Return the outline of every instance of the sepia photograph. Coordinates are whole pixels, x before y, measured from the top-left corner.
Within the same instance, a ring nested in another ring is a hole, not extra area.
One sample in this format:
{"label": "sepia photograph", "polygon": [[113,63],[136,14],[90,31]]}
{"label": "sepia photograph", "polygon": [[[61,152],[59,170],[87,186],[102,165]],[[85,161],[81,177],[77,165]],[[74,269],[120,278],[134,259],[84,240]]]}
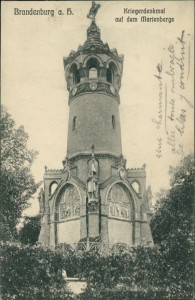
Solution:
{"label": "sepia photograph", "polygon": [[1,20],[1,214],[0,226],[1,238],[1,296],[3,300],[113,299],[182,300],[194,299],[193,247],[194,167],[194,1],[108,1],[2,1]]}

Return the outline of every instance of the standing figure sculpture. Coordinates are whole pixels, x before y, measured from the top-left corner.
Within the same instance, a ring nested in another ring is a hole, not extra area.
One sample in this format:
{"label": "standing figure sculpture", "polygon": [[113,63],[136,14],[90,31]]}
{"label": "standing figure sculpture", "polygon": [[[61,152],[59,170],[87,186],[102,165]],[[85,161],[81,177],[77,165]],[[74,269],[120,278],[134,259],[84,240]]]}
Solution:
{"label": "standing figure sculpture", "polygon": [[92,7],[91,7],[89,12],[87,16],[89,18],[93,20],[95,20],[95,17],[97,13],[99,8],[100,8],[100,4],[96,4],[95,1],[92,1]]}
{"label": "standing figure sculpture", "polygon": [[[97,173],[94,162],[95,163],[94,159],[92,159],[91,165],[91,169],[87,182],[87,190],[88,194],[89,202],[92,201],[97,200],[98,196],[98,182]],[[92,155],[94,155],[93,153]]]}

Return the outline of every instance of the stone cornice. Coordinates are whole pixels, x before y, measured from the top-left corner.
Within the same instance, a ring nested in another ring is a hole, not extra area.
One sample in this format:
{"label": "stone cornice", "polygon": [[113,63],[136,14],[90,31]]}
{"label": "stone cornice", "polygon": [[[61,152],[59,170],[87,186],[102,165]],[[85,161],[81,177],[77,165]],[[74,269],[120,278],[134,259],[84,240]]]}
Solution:
{"label": "stone cornice", "polygon": [[[105,94],[111,96],[119,103],[120,103],[120,98],[117,89],[114,89],[112,93],[111,89],[111,85],[109,83],[99,82],[87,82],[78,85],[71,90],[69,94],[69,104],[70,104],[72,100],[81,95],[84,94],[90,93],[91,94],[97,93],[101,94]],[[90,86],[92,85],[96,87],[94,89]]]}
{"label": "stone cornice", "polygon": [[[71,51],[71,52],[68,57],[63,57],[64,63],[65,67],[66,66],[75,60],[78,56],[82,55],[97,54],[105,54],[109,56],[114,60],[120,63],[122,63],[124,59],[124,56],[122,55],[117,55],[107,48],[106,47],[102,49],[95,49],[91,48],[85,49],[80,49],[77,51]],[[82,46],[79,47],[82,48]]]}
{"label": "stone cornice", "polygon": [[[81,153],[77,153],[67,158],[72,162],[73,162],[83,158],[89,159],[93,156],[91,156],[91,153],[87,152],[79,152]],[[120,157],[112,153],[106,152],[96,152],[95,155],[95,159],[107,158],[110,159],[118,160],[119,158]]]}

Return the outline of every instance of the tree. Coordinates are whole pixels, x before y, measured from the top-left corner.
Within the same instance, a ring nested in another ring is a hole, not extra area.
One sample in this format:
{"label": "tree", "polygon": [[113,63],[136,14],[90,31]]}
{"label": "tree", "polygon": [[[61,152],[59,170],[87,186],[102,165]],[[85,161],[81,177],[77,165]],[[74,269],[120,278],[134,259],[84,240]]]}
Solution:
{"label": "tree", "polygon": [[193,264],[193,241],[192,237],[193,225],[193,194],[194,164],[194,159],[192,155],[188,155],[174,168],[170,167],[170,173],[171,177],[170,182],[170,190],[159,194],[155,213],[151,221],[151,225],[153,236],[155,243],[159,244],[164,258],[164,268],[161,273],[165,275],[163,280],[166,285],[170,287],[172,286],[178,292],[180,290],[184,292],[183,297],[190,296],[192,292]]}
{"label": "tree", "polygon": [[50,300],[73,299],[73,297],[69,291],[65,280],[62,275],[64,267],[64,259],[62,255],[46,247],[42,247],[41,245],[21,245],[20,243],[10,242],[3,242],[0,247],[1,269],[1,295],[3,300]]}
{"label": "tree", "polygon": [[22,228],[20,229],[19,234],[19,239],[22,244],[29,244],[34,245],[38,240],[39,235],[41,226],[40,220],[40,216],[38,215],[36,216],[29,216],[25,217],[25,220]]}
{"label": "tree", "polygon": [[[31,166],[37,154],[37,152],[33,150],[29,150],[27,145],[28,137],[27,133],[24,130],[23,126],[16,128],[14,120],[11,117],[4,106],[1,107],[1,123],[0,127],[1,133],[1,216],[0,229],[3,234],[2,239],[4,240],[12,238],[16,238],[17,234],[16,226],[20,220],[23,210],[29,206],[28,201],[38,188],[39,184],[35,182],[33,175],[31,173]],[[6,230],[7,234],[4,234]]]}
{"label": "tree", "polygon": [[169,172],[171,176],[170,183],[171,187],[169,191],[162,191],[158,194],[158,198],[156,206],[155,213],[151,221],[151,225],[153,230],[153,236],[156,243],[161,244],[166,241],[174,235],[175,238],[178,235],[183,238],[187,238],[188,235],[191,235],[192,230],[193,204],[193,188],[194,166],[194,159],[192,155],[189,155],[183,159],[177,167],[171,167]]}

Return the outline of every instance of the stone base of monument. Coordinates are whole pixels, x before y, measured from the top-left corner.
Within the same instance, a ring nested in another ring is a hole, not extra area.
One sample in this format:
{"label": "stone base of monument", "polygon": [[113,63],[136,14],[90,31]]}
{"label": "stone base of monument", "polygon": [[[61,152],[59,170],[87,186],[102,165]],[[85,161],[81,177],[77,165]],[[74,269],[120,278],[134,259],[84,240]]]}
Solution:
{"label": "stone base of monument", "polygon": [[84,280],[82,280],[78,278],[71,278],[67,277],[65,278],[67,282],[67,286],[71,292],[73,292],[75,294],[80,294],[84,292],[87,286],[87,282]]}

